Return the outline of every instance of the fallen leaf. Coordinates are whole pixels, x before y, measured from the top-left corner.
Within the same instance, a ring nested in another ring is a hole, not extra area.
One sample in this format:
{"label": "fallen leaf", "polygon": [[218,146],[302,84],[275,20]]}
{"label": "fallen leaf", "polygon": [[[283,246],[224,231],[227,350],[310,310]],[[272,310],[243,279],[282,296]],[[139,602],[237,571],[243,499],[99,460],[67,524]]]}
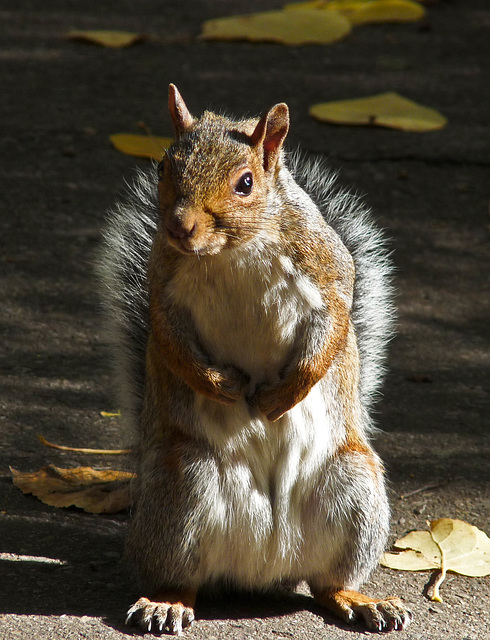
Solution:
{"label": "fallen leaf", "polygon": [[226,17],[207,21],[203,24],[201,38],[207,40],[235,40],[268,41],[291,45],[320,44],[328,44],[339,41],[349,34],[351,30],[351,22],[335,11],[300,10],[293,14],[289,11],[279,11],[263,12],[252,14]]}
{"label": "fallen leaf", "polygon": [[109,48],[123,48],[128,47],[147,39],[147,35],[120,31],[102,30],[72,30],[65,35],[69,39],[83,41]]}
{"label": "fallen leaf", "polygon": [[370,97],[316,104],[310,107],[309,113],[318,120],[337,124],[354,125],[373,125],[415,132],[422,132],[431,131],[443,128],[447,122],[446,118],[434,109],[420,105],[394,92],[390,92]]}
{"label": "fallen leaf", "polygon": [[415,531],[395,542],[394,548],[398,553],[385,553],[381,560],[381,565],[392,569],[410,571],[439,570],[440,574],[434,586],[434,591],[431,599],[435,601],[442,601],[439,592],[440,585],[444,579],[447,571],[473,577],[482,577],[490,574],[490,540],[485,533],[476,527],[458,519],[443,518],[432,522],[430,531]]}
{"label": "fallen leaf", "polygon": [[120,417],[121,415],[120,410],[116,411],[118,412],[112,412],[100,411],[100,415],[103,417]]}
{"label": "fallen leaf", "polygon": [[76,506],[90,513],[98,514],[103,513],[116,513],[130,506],[130,482],[134,475],[128,472],[113,470],[95,470],[89,467],[81,467],[70,469],[62,469],[50,464],[33,473],[24,473],[11,468],[14,483],[24,494],[32,494],[46,504],[57,507],[65,507]]}
{"label": "fallen leaf", "polygon": [[444,562],[447,570],[467,576],[476,577],[482,577],[490,574],[490,540],[485,533],[476,527],[463,521],[444,518],[431,523],[431,533],[434,540],[441,550]]}
{"label": "fallen leaf", "polygon": [[24,562],[44,564],[51,564],[65,566],[69,563],[60,559],[55,558],[51,558],[43,556],[37,556],[22,554],[17,554],[6,552],[0,552],[0,560],[4,561],[17,562]]}
{"label": "fallen leaf", "polygon": [[50,442],[45,438],[42,435],[38,434],[38,438],[43,445],[52,448],[59,450],[72,452],[76,452],[88,454],[109,455],[122,455],[131,453],[131,449],[101,449],[87,448],[71,447],[63,445],[55,444]]}
{"label": "fallen leaf", "polygon": [[297,11],[308,10],[315,10],[322,9],[326,8],[327,4],[327,0],[308,0],[300,2],[289,3],[283,6],[283,10],[293,10]]}
{"label": "fallen leaf", "polygon": [[119,411],[101,411],[100,414],[103,418],[120,418],[121,416],[121,412]]}
{"label": "fallen leaf", "polygon": [[287,4],[284,9],[297,11],[308,9],[324,11],[337,11],[350,20],[354,26],[373,23],[413,22],[422,19],[425,15],[425,10],[419,3],[412,0],[315,0],[302,3]]}
{"label": "fallen leaf", "polygon": [[381,564],[390,568],[413,571],[435,569],[441,568],[441,552],[437,544],[433,539],[430,531],[412,531],[403,538],[396,541],[393,546],[395,550],[402,551],[404,553],[384,553]]}
{"label": "fallen leaf", "polygon": [[164,149],[168,148],[173,142],[173,138],[135,134],[118,133],[110,136],[110,139],[115,148],[125,154],[133,156],[150,158],[159,161],[162,159]]}
{"label": "fallen leaf", "polygon": [[[372,0],[374,1],[362,3],[358,2],[356,7],[346,13],[353,24],[357,25],[373,23],[389,23],[412,22],[421,20],[426,14],[425,10],[419,3],[408,0]],[[334,4],[341,4],[341,2],[337,2]]]}

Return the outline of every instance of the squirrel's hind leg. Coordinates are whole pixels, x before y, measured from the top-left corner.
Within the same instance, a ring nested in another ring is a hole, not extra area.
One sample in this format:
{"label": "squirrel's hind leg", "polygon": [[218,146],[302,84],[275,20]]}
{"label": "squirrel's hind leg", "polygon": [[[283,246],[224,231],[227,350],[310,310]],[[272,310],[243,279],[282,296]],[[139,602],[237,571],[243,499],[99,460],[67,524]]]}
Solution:
{"label": "squirrel's hind leg", "polygon": [[194,605],[196,597],[196,591],[176,591],[163,592],[156,595],[150,600],[145,597],[140,598],[127,612],[126,624],[139,626],[146,632],[161,633],[165,632],[175,635],[180,635],[183,629],[191,625],[194,620]]}
{"label": "squirrel's hind leg", "polygon": [[[407,627],[412,618],[412,614],[399,598],[375,599],[353,590],[365,581],[376,566],[385,546],[389,523],[389,508],[383,480],[383,469],[379,460],[368,443],[351,439],[339,453],[335,464],[327,470],[323,490],[319,494],[325,496],[324,502],[317,504],[318,511],[327,515],[331,513],[344,514],[334,520],[337,530],[333,539],[344,541],[335,552],[333,563],[306,578],[312,593],[317,602],[347,622],[360,621],[370,631],[384,631],[401,630]],[[332,491],[332,487],[337,487],[338,491]]]}
{"label": "squirrel's hind leg", "polygon": [[412,613],[399,598],[394,597],[378,600],[354,591],[346,590],[324,589],[312,588],[312,592],[317,602],[348,622],[353,622],[359,619],[363,620],[369,630],[376,632],[398,630],[403,630],[409,625],[412,619]]}
{"label": "squirrel's hind leg", "polygon": [[194,621],[194,605],[199,584],[199,555],[198,551],[200,523],[193,494],[194,485],[186,470],[192,461],[198,477],[203,476],[209,479],[206,462],[201,460],[195,455],[193,442],[182,434],[178,437],[174,432],[174,439],[157,444],[152,443],[152,447],[145,450],[138,468],[139,473],[136,486],[137,502],[126,544],[126,557],[139,579],[145,597],[139,598],[127,612],[126,624],[139,626],[142,630],[156,634],[167,633],[178,635]]}

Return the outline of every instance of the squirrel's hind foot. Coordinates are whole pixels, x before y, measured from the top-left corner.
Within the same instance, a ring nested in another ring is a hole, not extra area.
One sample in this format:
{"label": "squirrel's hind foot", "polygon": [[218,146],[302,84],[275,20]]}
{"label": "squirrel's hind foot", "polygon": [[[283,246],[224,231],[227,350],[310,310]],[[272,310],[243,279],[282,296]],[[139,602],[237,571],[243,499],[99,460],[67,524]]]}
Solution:
{"label": "squirrel's hind foot", "polygon": [[412,619],[412,613],[398,597],[392,597],[381,600],[374,599],[354,591],[342,590],[335,591],[331,590],[320,591],[314,590],[313,594],[317,602],[348,622],[354,622],[358,620],[364,621],[368,630],[376,632],[386,632],[394,630],[403,630],[409,625]]}
{"label": "squirrel's hind foot", "polygon": [[147,598],[142,597],[128,610],[126,620],[126,625],[137,625],[146,632],[150,632],[155,634],[168,633],[172,635],[180,635],[183,629],[190,626],[194,620],[194,611],[192,606],[188,606],[180,601],[176,601],[172,598],[152,601]]}

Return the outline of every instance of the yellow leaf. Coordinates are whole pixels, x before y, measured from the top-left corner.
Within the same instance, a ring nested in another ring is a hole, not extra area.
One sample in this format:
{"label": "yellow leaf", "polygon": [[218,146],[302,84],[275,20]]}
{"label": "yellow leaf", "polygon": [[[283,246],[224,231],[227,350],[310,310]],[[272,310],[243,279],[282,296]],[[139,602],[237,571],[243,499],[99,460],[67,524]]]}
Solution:
{"label": "yellow leaf", "polygon": [[[50,442],[45,438],[42,435],[38,434],[38,438],[43,445],[52,448],[59,450],[66,451],[83,453],[87,454],[110,455],[119,455],[131,453],[131,449],[120,449],[116,450],[87,448],[72,447],[63,445],[55,444]],[[114,415],[119,415],[117,414],[111,414]]]}
{"label": "yellow leaf", "polygon": [[208,40],[235,40],[268,41],[291,45],[318,44],[329,44],[342,39],[351,31],[351,23],[336,11],[328,11],[302,10],[292,13],[288,11],[275,11],[228,17],[208,21],[203,24],[201,38]]}
{"label": "yellow leaf", "polygon": [[322,9],[326,8],[329,0],[306,0],[306,1],[290,3],[284,5],[283,9],[286,10],[294,10],[294,11]]}
{"label": "yellow leaf", "polygon": [[412,0],[312,0],[305,2],[294,3],[286,5],[284,9],[297,11],[306,9],[337,11],[350,20],[353,25],[373,23],[410,22],[421,20],[425,15],[425,10],[419,3]]}
{"label": "yellow leaf", "polygon": [[95,470],[89,467],[80,467],[72,469],[63,469],[49,464],[38,471],[31,473],[23,473],[11,468],[14,484],[24,493],[31,493],[47,505],[58,507],[66,507],[75,506],[91,513],[116,513],[131,505],[129,485],[134,474],[128,472],[112,470]]}
{"label": "yellow leaf", "polygon": [[463,521],[444,518],[431,522],[431,535],[441,550],[446,570],[472,577],[482,577],[490,574],[490,540],[483,531]]}
{"label": "yellow leaf", "polygon": [[400,554],[401,553],[386,553],[382,556],[381,561],[382,566],[396,570],[413,571],[424,571],[438,568],[438,565],[431,564],[422,552],[409,549]]}
{"label": "yellow leaf", "polygon": [[110,48],[123,48],[131,46],[148,38],[144,34],[140,34],[120,31],[100,30],[93,31],[87,30],[74,30],[67,33],[66,36],[69,39],[79,40]]}
{"label": "yellow leaf", "polygon": [[379,0],[306,0],[305,2],[301,2],[286,4],[283,8],[288,11],[299,11],[309,9],[309,10],[328,11],[335,11],[340,13],[350,19],[350,15],[361,9],[365,5],[373,1],[381,1]]}
{"label": "yellow leaf", "polygon": [[138,157],[152,158],[158,161],[162,159],[164,149],[168,148],[173,142],[173,138],[134,134],[130,134],[121,133],[111,135],[110,139],[115,148],[125,154]]}
{"label": "yellow leaf", "polygon": [[[425,10],[419,3],[408,0],[374,0],[371,2],[364,2],[350,3],[356,6],[347,11],[347,15],[354,25],[373,23],[412,22],[420,20],[425,16]],[[342,2],[335,2],[336,5]]]}
{"label": "yellow leaf", "polygon": [[447,122],[446,118],[435,110],[418,104],[394,92],[390,92],[370,97],[341,101],[317,104],[310,107],[309,114],[319,120],[337,124],[356,125],[373,125],[415,132],[425,132],[443,128]]}
{"label": "yellow leaf", "polygon": [[482,577],[490,574],[490,540],[485,533],[474,526],[460,520],[445,518],[431,522],[431,531],[416,531],[395,542],[394,548],[399,553],[385,553],[380,561],[382,565],[393,569],[411,571],[437,569],[441,572],[434,586],[433,600],[440,601],[439,587],[448,571],[472,577]]}
{"label": "yellow leaf", "polygon": [[395,542],[394,547],[397,551],[403,550],[403,553],[385,553],[382,558],[381,565],[397,570],[418,571],[441,568],[441,553],[439,548],[432,538],[431,533],[427,531],[413,531],[403,538]]}

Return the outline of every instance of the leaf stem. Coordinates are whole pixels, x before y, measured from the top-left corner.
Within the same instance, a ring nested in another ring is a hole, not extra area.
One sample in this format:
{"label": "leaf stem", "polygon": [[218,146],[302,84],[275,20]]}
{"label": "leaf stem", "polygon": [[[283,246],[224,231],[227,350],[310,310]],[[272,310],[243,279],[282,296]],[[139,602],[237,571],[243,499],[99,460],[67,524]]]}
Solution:
{"label": "leaf stem", "polygon": [[437,602],[444,602],[440,595],[439,588],[446,576],[446,570],[444,566],[441,566],[441,570],[439,572],[436,580],[433,587],[433,592],[431,600]]}

